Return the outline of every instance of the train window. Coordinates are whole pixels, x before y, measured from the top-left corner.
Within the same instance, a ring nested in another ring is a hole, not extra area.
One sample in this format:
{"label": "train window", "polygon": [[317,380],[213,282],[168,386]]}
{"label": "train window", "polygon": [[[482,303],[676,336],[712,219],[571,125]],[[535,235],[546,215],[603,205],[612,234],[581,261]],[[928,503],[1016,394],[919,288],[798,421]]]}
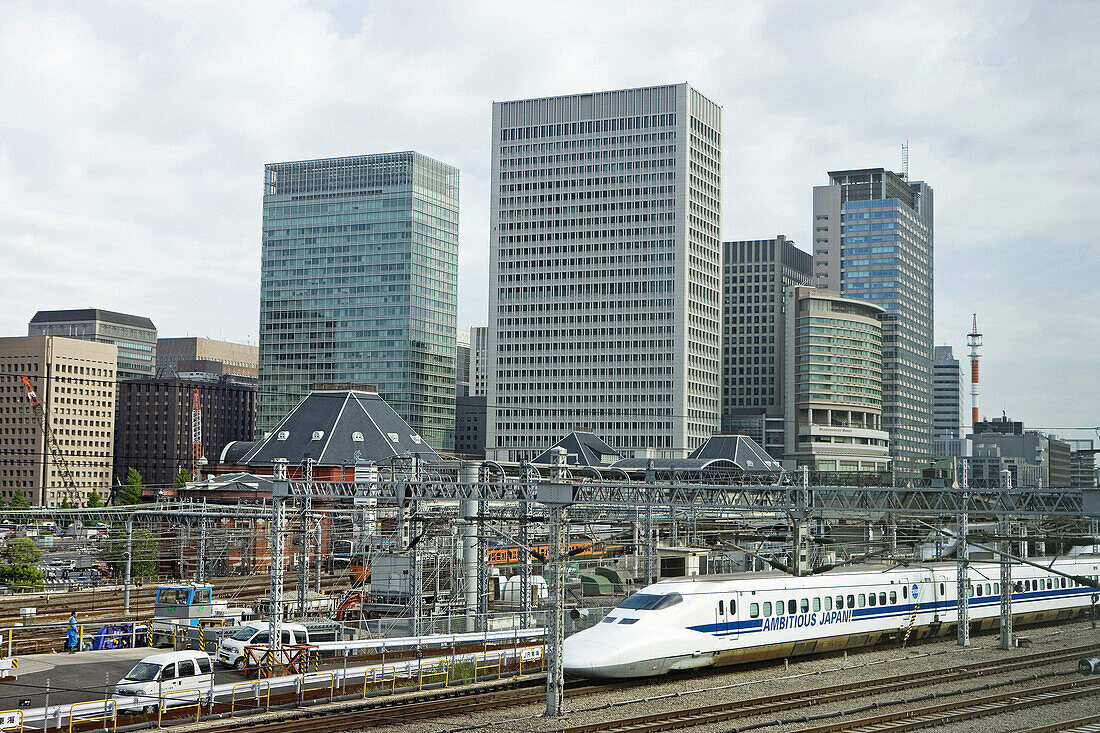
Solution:
{"label": "train window", "polygon": [[831,611],[833,606],[833,598],[827,595],[824,599],[824,605],[826,611]]}
{"label": "train window", "polygon": [[725,614],[724,607],[724,603],[722,600],[718,600],[718,613],[719,615],[723,615]]}
{"label": "train window", "polygon": [[1062,588],[1066,588],[1068,586],[1067,579],[1063,577],[1062,579],[1061,577],[1061,586]]}
{"label": "train window", "polygon": [[852,593],[846,596],[846,606],[850,609],[855,607],[855,597]]}
{"label": "train window", "polygon": [[995,595],[999,595],[1000,593],[1000,587],[999,583],[994,583],[993,586],[993,594]]}
{"label": "train window", "polygon": [[992,587],[990,583],[986,583],[985,586],[986,595],[991,595],[992,593]]}
{"label": "train window", "polygon": [[876,598],[876,594],[874,593],[870,593],[869,596],[869,605],[873,607],[877,605]]}
{"label": "train window", "polygon": [[759,613],[760,611],[758,603],[751,603],[749,611],[750,618],[755,618],[759,617]]}
{"label": "train window", "polygon": [[[977,596],[981,596],[983,595],[982,588],[982,584],[978,583],[976,587],[976,594]],[[972,595],[974,595],[973,592]]]}
{"label": "train window", "polygon": [[195,591],[194,598],[194,603],[199,604],[211,603],[211,589],[199,589]]}
{"label": "train window", "polygon": [[602,621],[602,623],[614,623],[616,619],[615,618],[615,617],[610,616],[606,616]]}
{"label": "train window", "polygon": [[683,598],[680,594],[675,592],[663,595],[637,593],[629,597],[620,604],[619,608],[625,609],[644,610],[657,610],[664,609],[682,602]]}
{"label": "train window", "polygon": [[788,614],[795,614],[797,611],[797,607],[795,599],[789,599],[788,602],[788,609],[787,607]]}
{"label": "train window", "polygon": [[763,602],[763,617],[770,617],[772,614],[772,602]]}
{"label": "train window", "polygon": [[841,610],[845,608],[844,596],[836,596],[836,609]]}
{"label": "train window", "polygon": [[799,609],[800,613],[807,613],[809,610],[809,599],[804,598],[800,600]]}
{"label": "train window", "polygon": [[858,608],[862,608],[866,606],[866,598],[865,594],[858,594]]}
{"label": "train window", "polygon": [[880,592],[879,595],[879,605],[886,605],[886,593],[884,592]]}
{"label": "train window", "polygon": [[903,586],[902,589],[902,595],[903,599],[907,599],[908,597],[908,586]]}
{"label": "train window", "polygon": [[891,605],[893,605],[897,603],[897,595],[896,591],[892,591],[890,592],[889,601]]}
{"label": "train window", "polygon": [[729,602],[729,613],[732,615],[736,614],[736,602],[733,598]]}
{"label": "train window", "polygon": [[636,623],[639,620],[636,618],[622,618],[619,622],[620,625],[627,625]]}
{"label": "train window", "polygon": [[1046,584],[1047,589],[1051,589],[1054,587],[1053,584],[1053,580],[1052,578],[1048,578]]}
{"label": "train window", "polygon": [[973,584],[969,584],[968,587],[968,597],[973,597],[975,594],[975,590]]}
{"label": "train window", "polygon": [[812,607],[814,612],[817,612],[821,610],[821,599],[816,597],[812,598]]}
{"label": "train window", "polygon": [[775,603],[775,615],[779,616],[783,615],[785,610],[785,605],[784,601],[780,600]]}
{"label": "train window", "polygon": [[941,597],[945,595],[945,584],[941,582],[939,586],[939,589]]}

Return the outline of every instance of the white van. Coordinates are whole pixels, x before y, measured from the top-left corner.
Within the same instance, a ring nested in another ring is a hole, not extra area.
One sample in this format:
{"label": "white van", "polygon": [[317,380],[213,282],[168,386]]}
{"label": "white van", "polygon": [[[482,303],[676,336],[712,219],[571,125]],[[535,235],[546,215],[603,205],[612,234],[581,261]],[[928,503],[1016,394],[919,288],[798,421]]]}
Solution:
{"label": "white van", "polygon": [[[206,653],[199,651],[180,651],[156,654],[144,658],[116,683],[113,696],[120,711],[141,712],[154,712],[164,696],[176,692],[199,690],[198,699],[208,700],[214,676],[211,659]],[[194,699],[195,694],[191,693],[186,696],[188,700]],[[179,705],[184,701],[182,697],[175,705]]]}
{"label": "white van", "polygon": [[[216,660],[224,665],[241,669],[243,665],[246,646],[268,645],[270,628],[268,621],[253,621],[245,624],[231,635],[222,638],[216,652]],[[281,625],[282,646],[309,643],[309,632],[303,624],[283,622]]]}

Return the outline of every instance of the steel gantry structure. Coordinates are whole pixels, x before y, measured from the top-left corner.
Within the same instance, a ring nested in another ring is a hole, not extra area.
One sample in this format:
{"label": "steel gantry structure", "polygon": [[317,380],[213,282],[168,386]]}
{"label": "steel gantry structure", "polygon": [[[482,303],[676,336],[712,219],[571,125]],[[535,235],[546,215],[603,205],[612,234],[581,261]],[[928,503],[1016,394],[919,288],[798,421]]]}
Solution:
{"label": "steel gantry structure", "polygon": [[[966,487],[941,487],[910,483],[902,487],[846,485],[836,482],[813,483],[805,472],[797,484],[787,475],[727,473],[707,481],[687,482],[649,469],[641,482],[620,471],[613,481],[594,469],[574,476],[562,461],[556,461],[548,478],[527,463],[512,477],[497,464],[486,461],[475,472],[470,464],[420,464],[413,459],[409,470],[390,470],[388,480],[340,482],[324,481],[286,481],[285,494],[305,502],[332,503],[368,498],[381,507],[396,508],[400,525],[410,507],[426,502],[456,502],[460,507],[460,516],[466,523],[465,553],[476,549],[476,600],[478,628],[483,628],[487,603],[486,523],[490,504],[509,504],[520,519],[521,534],[518,543],[527,558],[521,564],[521,586],[525,604],[529,599],[529,538],[525,530],[534,501],[549,509],[548,568],[550,572],[553,608],[548,636],[547,715],[562,714],[562,648],[564,564],[568,556],[567,515],[575,519],[625,519],[644,522],[645,579],[652,580],[653,513],[656,507],[673,515],[676,511],[716,515],[738,514],[775,515],[800,525],[814,518],[885,518],[895,529],[898,518],[953,518],[958,525],[959,644],[969,644],[967,604],[968,524],[973,515],[997,520],[1100,517],[1100,490],[1047,489],[1014,489],[1008,486]],[[1003,590],[1011,585],[1010,556],[995,549],[1002,557],[1002,645],[1011,633],[1011,595]],[[464,559],[468,570],[472,564],[467,553]],[[273,597],[276,572],[273,564]]]}

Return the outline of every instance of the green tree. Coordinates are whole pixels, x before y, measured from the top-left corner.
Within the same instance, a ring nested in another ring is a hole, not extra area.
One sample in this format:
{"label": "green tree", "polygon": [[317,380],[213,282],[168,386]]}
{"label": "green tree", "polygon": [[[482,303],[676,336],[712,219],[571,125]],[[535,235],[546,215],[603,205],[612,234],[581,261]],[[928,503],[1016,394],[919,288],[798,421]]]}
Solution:
{"label": "green tree", "polygon": [[42,553],[41,549],[36,546],[34,540],[28,537],[11,537],[0,551],[0,561],[8,565],[35,565],[41,557]]}
{"label": "green tree", "polygon": [[104,506],[103,500],[96,491],[92,490],[87,497],[86,506],[90,508],[99,508]]}
{"label": "green tree", "polygon": [[127,475],[125,484],[118,494],[115,500],[115,505],[131,505],[140,504],[142,500],[143,480],[140,472],[133,468],[129,468]]}
{"label": "green tree", "polygon": [[30,507],[30,503],[25,494],[21,491],[16,491],[14,494],[10,503],[10,507],[15,508],[26,508]]}
{"label": "green tree", "polygon": [[44,578],[44,574],[36,565],[42,553],[32,539],[24,537],[13,537],[8,540],[0,551],[0,583],[8,585],[35,586],[41,584]]}
{"label": "green tree", "polygon": [[184,486],[192,480],[192,474],[186,469],[181,469],[175,478],[174,483],[174,488],[179,488]]}
{"label": "green tree", "polygon": [[[143,529],[133,529],[131,574],[134,579],[156,576],[159,557],[159,549],[155,535],[151,531]],[[125,569],[126,535],[125,530],[116,528],[111,530],[100,552],[100,558],[109,565],[115,573],[121,576]]]}
{"label": "green tree", "polygon": [[66,496],[63,500],[59,508],[66,509],[71,509],[72,505],[69,499]]}

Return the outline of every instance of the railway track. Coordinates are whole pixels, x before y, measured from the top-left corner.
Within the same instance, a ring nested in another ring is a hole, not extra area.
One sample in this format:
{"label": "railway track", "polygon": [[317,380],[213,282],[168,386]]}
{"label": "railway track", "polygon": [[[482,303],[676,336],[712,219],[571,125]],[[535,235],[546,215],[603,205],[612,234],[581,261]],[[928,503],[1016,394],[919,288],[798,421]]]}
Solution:
{"label": "railway track", "polygon": [[[542,703],[546,698],[545,688],[532,686],[542,681],[541,677],[521,680],[509,680],[492,689],[463,687],[449,688],[429,694],[428,699],[402,700],[378,699],[357,706],[352,710],[332,710],[302,709],[279,720],[250,721],[246,720],[227,726],[218,726],[218,732],[249,733],[262,730],[266,733],[342,733],[348,730],[407,724],[440,717],[484,710],[487,705],[509,706]],[[567,698],[612,691],[635,685],[635,683],[614,683],[602,685],[583,684],[567,687]]]}
{"label": "railway track", "polygon": [[1053,733],[1057,732],[1066,733],[1100,733],[1100,714],[1034,727],[1019,729],[1012,733]]}
{"label": "railway track", "polygon": [[[955,666],[939,670],[903,674],[872,680],[820,687],[798,692],[785,693],[682,709],[603,722],[559,728],[557,733],[649,733],[655,731],[678,730],[695,726],[780,713],[791,713],[793,708],[818,706],[920,687],[949,683],[981,676],[1000,674],[1073,660],[1098,648],[1096,644],[1029,655],[1000,662],[987,662]],[[783,720],[751,727],[796,723],[808,720],[811,716],[788,717]],[[805,731],[843,730],[847,728],[822,725]],[[1021,684],[1039,679],[1039,675],[1034,674],[1013,682]],[[947,704],[944,709],[959,708],[956,702]],[[1058,683],[1076,688],[1080,683]],[[909,713],[902,711],[897,716],[904,717]],[[1007,698],[1018,693],[1006,693]],[[880,707],[891,703],[875,704]],[[1091,688],[1094,693],[1100,688]]]}
{"label": "railway track", "polygon": [[[122,592],[121,588],[97,588],[66,593],[29,594],[14,596],[0,597],[0,626],[10,625],[24,621],[19,615],[20,608],[33,607],[38,611],[33,622],[37,624],[65,622],[70,611],[76,611],[81,618],[119,618],[123,616]],[[215,587],[215,596],[238,603],[258,600],[269,595],[270,583],[266,578],[230,579],[213,579]],[[152,614],[156,587],[154,583],[131,589],[131,617],[146,617]],[[345,577],[322,577],[323,590],[341,592],[350,586]],[[286,591],[291,594],[296,592],[296,584],[287,582]]]}

